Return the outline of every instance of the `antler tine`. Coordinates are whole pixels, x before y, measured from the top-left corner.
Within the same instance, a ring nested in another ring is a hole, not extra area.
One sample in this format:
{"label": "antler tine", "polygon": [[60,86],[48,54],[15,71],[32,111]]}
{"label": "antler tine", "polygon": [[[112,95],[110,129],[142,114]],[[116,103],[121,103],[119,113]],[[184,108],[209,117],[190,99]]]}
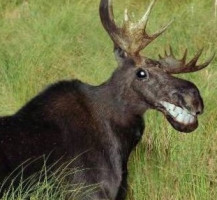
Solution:
{"label": "antler tine", "polygon": [[141,48],[138,48],[137,52],[141,51],[143,49],[147,46],[158,37],[167,30],[167,29],[171,24],[173,21],[172,19],[170,22],[158,31],[151,35],[148,35],[145,30],[145,28],[143,34],[143,38],[142,42],[143,41],[141,45],[139,47]]}
{"label": "antler tine", "polygon": [[188,50],[186,48],[182,59],[181,60],[184,64],[186,62]]}
{"label": "antler tine", "polygon": [[139,22],[137,23],[135,28],[142,29],[146,28],[149,16],[156,1],[157,0],[153,0],[150,4],[146,12]]}
{"label": "antler tine", "polygon": [[170,53],[171,56],[174,57],[173,49],[172,49],[171,45],[169,45]]}
{"label": "antler tine", "polygon": [[112,0],[102,0],[100,4],[100,6],[99,11],[101,20],[104,27],[108,32],[108,28],[109,29],[111,25],[115,27],[116,27],[114,20],[113,8],[112,4]]}
{"label": "antler tine", "polygon": [[200,49],[194,57],[186,66],[186,67],[195,66],[197,62],[203,51],[203,49],[204,48]]}
{"label": "antler tine", "polygon": [[[172,54],[173,54],[172,51],[170,55],[165,54],[165,58],[162,58],[160,55],[160,60],[158,61],[162,64],[162,68],[169,73],[174,74],[184,73],[195,72],[200,70],[208,66],[214,58],[215,56],[215,52],[206,62],[202,63],[204,64],[196,65],[198,60],[201,55],[203,51],[203,47],[202,49],[198,51],[198,52],[191,61],[186,64],[187,50],[186,48],[183,58],[181,60],[177,60]],[[170,46],[170,50],[171,52],[171,48]]]}
{"label": "antler tine", "polygon": [[112,0],[109,0],[108,3],[108,8],[110,19],[112,19],[114,21],[113,7]]}
{"label": "antler tine", "polygon": [[198,66],[199,67],[202,69],[203,68],[208,66],[212,61],[215,57],[216,53],[214,52],[212,56],[204,63]]}
{"label": "antler tine", "polygon": [[208,66],[214,58],[215,57],[215,53],[213,53],[213,54],[207,61],[202,64],[196,66],[192,66],[188,67],[186,65],[186,69],[187,71],[185,72],[193,72],[198,71]]}
{"label": "antler tine", "polygon": [[172,24],[174,20],[171,20],[170,22],[158,31],[151,36],[149,37],[153,40],[152,41],[155,39],[167,30],[168,27]]}
{"label": "antler tine", "polygon": [[103,26],[110,36],[114,43],[114,44],[119,46],[120,41],[119,40],[120,37],[118,37],[120,34],[120,28],[115,24],[113,11],[112,0],[101,0],[100,5],[99,11],[102,24],[103,24]]}
{"label": "antler tine", "polygon": [[124,16],[124,21],[127,22],[130,20],[129,13],[128,14],[128,9],[125,9]]}

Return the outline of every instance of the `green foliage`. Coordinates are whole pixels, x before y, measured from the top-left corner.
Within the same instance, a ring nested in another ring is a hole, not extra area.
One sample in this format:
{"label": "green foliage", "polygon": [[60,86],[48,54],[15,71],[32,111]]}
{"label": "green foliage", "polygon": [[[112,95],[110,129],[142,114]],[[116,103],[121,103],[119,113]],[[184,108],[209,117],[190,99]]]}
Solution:
{"label": "green foliage", "polygon": [[[62,79],[76,78],[92,84],[99,84],[108,78],[116,66],[112,53],[112,43],[100,23],[98,12],[98,1],[84,0],[54,0],[50,1],[40,0],[35,1],[13,0],[1,0],[0,5],[0,110],[1,115],[11,114],[15,112],[30,99],[49,84]],[[131,157],[130,166],[130,175],[129,179],[130,187],[128,200],[153,199],[198,199],[202,200],[217,199],[217,142],[217,109],[216,105],[217,89],[216,81],[217,77],[217,71],[215,67],[217,60],[216,58],[209,67],[203,71],[186,75],[180,75],[185,79],[193,81],[199,88],[204,99],[205,105],[205,112],[200,118],[199,128],[192,134],[181,134],[172,129],[161,113],[151,111],[146,114],[146,130],[142,141]],[[181,57],[186,47],[189,51],[189,59],[200,48],[204,46],[205,50],[201,61],[210,56],[212,52],[216,50],[217,38],[216,32],[217,28],[217,19],[214,14],[214,0],[187,0],[183,1],[173,0],[158,1],[152,14],[148,28],[151,33],[171,19],[175,19],[169,30],[145,49],[144,54],[149,57],[154,58],[171,44],[177,57]],[[116,0],[114,8],[118,23],[122,21],[124,9],[123,2],[130,11],[134,11],[136,20],[140,17],[149,1],[137,0]],[[37,188],[39,193],[43,185]],[[31,199],[41,199],[37,195],[36,197]]]}
{"label": "green foliage", "polygon": [[[60,160],[56,161],[57,162],[50,166],[47,164],[47,160],[43,157],[39,157],[39,158],[32,160],[25,161],[25,162],[14,170],[1,184],[0,191],[4,190],[2,200],[21,200],[25,199],[36,200],[63,200],[68,199],[75,200],[79,200],[90,197],[90,195],[96,192],[99,188],[98,184],[88,186],[84,183],[74,184],[70,184],[70,178],[77,175],[83,171],[89,169],[82,169],[70,167],[72,166],[76,158],[68,162],[64,162]],[[26,177],[27,169],[28,167],[32,167],[42,160],[43,165],[42,169],[28,177]],[[1,188],[5,188],[5,187],[9,189],[5,190]]]}

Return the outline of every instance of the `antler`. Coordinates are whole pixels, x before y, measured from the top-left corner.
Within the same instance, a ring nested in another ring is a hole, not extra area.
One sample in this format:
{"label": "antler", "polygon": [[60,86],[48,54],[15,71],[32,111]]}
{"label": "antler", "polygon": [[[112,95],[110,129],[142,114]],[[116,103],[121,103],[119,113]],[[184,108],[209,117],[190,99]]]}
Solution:
{"label": "antler", "polygon": [[159,61],[162,65],[163,69],[169,73],[174,74],[184,73],[195,72],[200,70],[208,66],[211,62],[215,56],[215,53],[205,62],[203,64],[197,65],[197,62],[203,51],[203,49],[199,50],[198,52],[192,60],[187,63],[186,64],[187,52],[187,48],[185,51],[183,58],[180,60],[176,59],[173,53],[171,46],[170,47],[170,52],[168,55],[166,50],[165,52],[165,56],[163,59],[161,55],[159,55],[160,60]]}
{"label": "antler", "polygon": [[165,26],[161,29],[152,35],[148,35],[146,31],[146,27],[148,22],[148,19],[155,2],[155,0],[152,1],[149,6],[144,16],[136,23],[134,23],[129,20],[130,18],[128,13],[126,9],[125,12],[124,21],[122,27],[118,27],[115,22],[113,13],[112,0],[101,0],[100,7],[100,17],[103,25],[106,31],[107,31],[114,43],[115,47],[119,47],[130,55],[135,56],[137,56],[142,49],[143,49],[150,43],[164,32],[171,23],[172,21]]}

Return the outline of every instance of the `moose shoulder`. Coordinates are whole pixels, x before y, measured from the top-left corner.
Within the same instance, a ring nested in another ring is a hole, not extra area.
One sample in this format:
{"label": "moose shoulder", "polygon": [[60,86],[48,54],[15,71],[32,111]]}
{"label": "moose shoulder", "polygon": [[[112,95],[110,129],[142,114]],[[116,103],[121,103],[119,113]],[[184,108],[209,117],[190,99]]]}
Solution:
{"label": "moose shoulder", "polygon": [[[78,80],[62,81],[51,86],[30,101],[14,115],[0,118],[0,177],[4,178],[19,165],[28,159],[36,158],[42,155],[49,156],[49,163],[53,163],[62,157],[64,161],[69,161],[81,154],[74,165],[87,169],[77,175],[73,175],[70,179],[71,183],[99,184],[101,189],[88,198],[98,199],[125,200],[127,188],[127,164],[129,155],[140,139],[144,130],[143,114],[149,109],[155,109],[163,113],[174,128],[182,132],[190,132],[195,130],[198,125],[197,116],[203,112],[203,101],[197,88],[193,83],[172,76],[172,74],[185,73],[197,71],[207,66],[211,61],[213,57],[200,66],[196,64],[202,51],[197,54],[190,62],[186,63],[186,51],[181,61],[174,58],[171,48],[170,54],[155,60],[141,56],[139,52],[166,30],[166,26],[158,32],[152,35],[148,35],[145,30],[150,12],[154,4],[153,0],[144,16],[138,23],[131,23],[126,11],[124,27],[118,27],[114,21],[111,0],[101,0],[100,7],[100,15],[102,23],[114,43],[114,52],[119,65],[109,80],[98,86],[91,86]],[[28,169],[28,173],[33,173],[37,167]]]}

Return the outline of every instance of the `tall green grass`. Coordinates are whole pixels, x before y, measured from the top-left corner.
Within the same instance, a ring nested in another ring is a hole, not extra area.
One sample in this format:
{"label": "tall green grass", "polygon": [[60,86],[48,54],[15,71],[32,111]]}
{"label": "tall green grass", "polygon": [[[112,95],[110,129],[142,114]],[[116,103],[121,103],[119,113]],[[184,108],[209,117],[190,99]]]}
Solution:
{"label": "tall green grass", "polygon": [[[63,200],[67,199],[76,200],[91,199],[91,195],[99,190],[99,184],[88,185],[84,182],[79,183],[75,184],[70,184],[70,180],[72,180],[74,176],[77,176],[87,169],[78,168],[72,167],[76,159],[79,159],[79,156],[75,158],[70,161],[65,162],[61,159],[57,160],[54,164],[50,165],[48,164],[47,159],[42,156],[35,159],[30,159],[26,161],[19,166],[1,183],[0,188],[0,192],[3,194],[1,200],[22,200],[26,199],[35,200]],[[28,176],[27,175],[28,168],[34,167],[34,165],[38,165],[38,162],[41,162],[42,166],[41,170],[32,174]]]}
{"label": "tall green grass", "polygon": [[[0,114],[5,115],[14,113],[31,98],[48,85],[59,80],[76,78],[95,85],[99,84],[108,78],[117,65],[112,54],[112,43],[100,23],[98,12],[99,1],[83,0],[53,0],[49,1],[41,0],[34,1],[14,0],[0,0]],[[129,166],[130,171],[128,200],[158,199],[162,200],[175,199],[217,199],[217,100],[217,68],[216,70],[217,60],[216,58],[209,67],[199,72],[180,76],[194,82],[200,90],[205,102],[205,112],[200,118],[199,128],[192,134],[180,134],[172,128],[160,113],[152,111],[145,114],[146,128],[144,136],[138,147],[132,154]],[[215,15],[214,1],[210,0],[162,0],[157,3],[151,16],[148,28],[149,32],[157,30],[161,25],[166,24],[170,19],[175,19],[169,30],[145,49],[143,54],[154,59],[167,48],[170,43],[177,57],[181,57],[186,47],[189,51],[189,59],[200,47],[205,47],[201,62],[216,50],[217,38],[217,19]],[[148,4],[148,0],[115,0],[114,5],[117,22],[121,23],[123,16],[124,8],[128,7],[134,14],[136,19],[140,18]]]}

